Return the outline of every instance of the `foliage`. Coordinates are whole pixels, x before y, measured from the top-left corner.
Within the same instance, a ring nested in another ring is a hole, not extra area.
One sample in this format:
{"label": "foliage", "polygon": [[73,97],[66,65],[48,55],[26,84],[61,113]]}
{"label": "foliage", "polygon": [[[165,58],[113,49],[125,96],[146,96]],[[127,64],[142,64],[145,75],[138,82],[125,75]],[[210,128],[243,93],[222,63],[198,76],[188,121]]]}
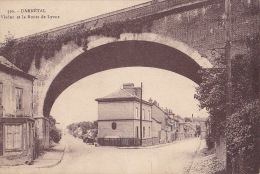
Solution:
{"label": "foliage", "polygon": [[196,131],[195,136],[200,136],[201,134],[201,126],[200,125],[196,125]]}
{"label": "foliage", "polygon": [[97,129],[98,127],[97,121],[92,122],[86,121],[88,122],[84,121],[82,122],[69,124],[67,127],[67,128],[72,135],[78,128],[81,128],[82,130],[82,134],[86,134],[87,132],[87,130],[93,129]]}
{"label": "foliage", "polygon": [[[200,102],[200,107],[208,110],[211,119],[212,132],[215,138],[218,138],[220,134],[224,134],[225,126],[226,104],[226,73],[225,69],[218,69],[213,68],[202,71],[202,77],[203,81],[197,89],[197,93],[195,96]],[[258,67],[254,60],[250,56],[246,55],[236,55],[232,60],[232,89],[233,93],[232,98],[232,113],[234,113],[241,108],[244,103],[251,101],[257,98],[257,95],[254,89],[255,78],[253,78],[254,70]],[[219,58],[223,61],[224,57]]]}
{"label": "foliage", "polygon": [[258,165],[259,158],[256,153],[257,151],[257,137],[259,137],[260,127],[259,128],[260,122],[260,104],[259,99],[255,101],[251,102],[244,105],[241,110],[239,110],[230,117],[227,121],[227,125],[228,129],[226,134],[227,140],[228,153],[233,160],[233,164],[238,157],[241,160],[246,164],[243,170],[248,172],[244,173],[257,173]]}
{"label": "foliage", "polygon": [[28,72],[33,60],[35,60],[35,65],[38,70],[40,68],[41,60],[42,58],[49,59],[55,56],[55,52],[60,51],[63,45],[65,45],[72,41],[76,44],[85,48],[86,51],[88,41],[88,37],[95,35],[103,35],[109,37],[114,37],[119,38],[121,33],[128,32],[137,33],[141,33],[143,29],[147,28],[147,30],[150,30],[152,23],[151,17],[143,17],[145,18],[138,19],[113,22],[104,23],[102,27],[98,28],[86,28],[85,24],[81,24],[65,29],[58,33],[47,33],[34,36],[21,40],[11,40],[6,43],[4,47],[0,49],[0,55],[4,57],[13,63],[18,67],[26,72]]}
{"label": "foliage", "polygon": [[192,122],[192,120],[190,118],[186,117],[184,118],[185,122]]}
{"label": "foliage", "polygon": [[59,130],[56,126],[56,119],[55,119],[51,116],[49,116],[50,129],[49,134],[50,140],[56,143],[57,143],[61,140],[62,136],[61,130]]}
{"label": "foliage", "polygon": [[214,138],[212,134],[207,134],[206,137],[206,144],[209,150],[213,148],[214,146]]}
{"label": "foliage", "polygon": [[[254,38],[250,38],[245,41],[248,47],[248,54],[237,55],[232,58],[232,65],[231,69],[232,75],[232,102],[231,104],[232,116],[226,120],[225,116],[226,114],[226,82],[225,69],[209,69],[203,70],[201,74],[203,79],[203,81],[197,89],[197,93],[195,96],[200,102],[201,108],[206,108],[210,115],[208,124],[211,128],[210,133],[206,139],[208,147],[211,147],[211,137],[213,137],[215,141],[219,140],[220,135],[226,133],[228,157],[228,164],[231,160],[233,164],[232,170],[236,169],[235,165],[245,169],[248,173],[255,173],[254,170],[258,168],[257,155],[255,152],[256,148],[256,132],[259,131],[259,119],[260,115],[259,110],[258,92],[259,88],[259,77],[258,62],[260,51],[260,34]],[[224,67],[224,63],[225,61],[224,56],[220,56],[217,60],[221,67]],[[237,160],[242,160],[243,164],[237,164]]]}
{"label": "foliage", "polygon": [[5,39],[4,44],[6,45],[7,44],[11,44],[9,43],[13,44],[14,42],[14,36],[9,30],[7,35],[5,35]]}
{"label": "foliage", "polygon": [[61,139],[61,131],[57,129],[51,129],[49,133],[50,137],[53,142],[58,143]]}

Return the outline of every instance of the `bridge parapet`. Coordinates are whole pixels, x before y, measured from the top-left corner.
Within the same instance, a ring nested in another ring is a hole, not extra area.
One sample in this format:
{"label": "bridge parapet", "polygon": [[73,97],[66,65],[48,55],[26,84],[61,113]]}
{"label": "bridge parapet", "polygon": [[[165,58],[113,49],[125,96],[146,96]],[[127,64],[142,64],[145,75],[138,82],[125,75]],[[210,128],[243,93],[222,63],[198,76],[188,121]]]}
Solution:
{"label": "bridge parapet", "polygon": [[58,35],[56,34],[61,33],[69,29],[72,29],[76,27],[83,27],[87,30],[92,30],[103,26],[104,23],[108,23],[127,20],[135,19],[153,15],[156,14],[166,12],[172,10],[203,3],[212,3],[220,0],[160,0],[156,1],[152,1],[140,4],[112,12],[93,17],[83,20],[69,24],[58,27],[48,30],[34,34],[19,38],[16,40],[23,40],[27,39],[31,37],[47,34],[54,35]]}

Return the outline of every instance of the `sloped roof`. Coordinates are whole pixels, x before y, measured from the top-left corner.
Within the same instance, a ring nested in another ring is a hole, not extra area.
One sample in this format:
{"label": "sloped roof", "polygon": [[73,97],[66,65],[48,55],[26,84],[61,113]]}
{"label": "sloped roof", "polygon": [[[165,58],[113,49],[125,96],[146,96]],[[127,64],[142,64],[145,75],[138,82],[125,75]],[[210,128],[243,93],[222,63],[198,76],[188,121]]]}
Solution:
{"label": "sloped roof", "polygon": [[6,68],[7,68],[7,72],[13,72],[11,71],[15,72],[19,73],[19,74],[24,76],[27,77],[31,78],[35,78],[35,77],[23,71],[17,67],[12,63],[6,59],[2,56],[0,56],[0,65]]}
{"label": "sloped roof", "polygon": [[106,96],[101,98],[97,98],[96,100],[98,101],[99,100],[108,99],[123,98],[134,98],[136,97],[123,89],[121,89],[117,91],[110,94]]}
{"label": "sloped roof", "polygon": [[[123,89],[119,89],[119,90],[108,95],[104,97],[95,99],[97,101],[108,101],[121,100],[119,101],[125,100],[129,100],[129,99],[133,100],[140,101],[140,98],[137,96],[130,93]],[[142,100],[144,104],[152,105],[152,104],[144,100]]]}
{"label": "sloped roof", "polygon": [[18,71],[23,72],[23,71],[10,62],[2,56],[0,56],[0,64],[8,68]]}
{"label": "sloped roof", "polygon": [[159,120],[158,117],[154,117],[152,114],[152,120],[153,118],[156,122],[161,123],[162,123],[162,120]]}

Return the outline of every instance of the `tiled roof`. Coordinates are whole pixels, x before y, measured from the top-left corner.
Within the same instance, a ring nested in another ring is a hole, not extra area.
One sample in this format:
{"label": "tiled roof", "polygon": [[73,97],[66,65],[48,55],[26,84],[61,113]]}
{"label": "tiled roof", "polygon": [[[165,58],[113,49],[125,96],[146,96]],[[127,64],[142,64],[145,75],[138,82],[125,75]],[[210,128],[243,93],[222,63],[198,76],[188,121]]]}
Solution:
{"label": "tiled roof", "polygon": [[0,64],[8,68],[18,71],[23,72],[23,71],[10,62],[2,56],[0,56]]}

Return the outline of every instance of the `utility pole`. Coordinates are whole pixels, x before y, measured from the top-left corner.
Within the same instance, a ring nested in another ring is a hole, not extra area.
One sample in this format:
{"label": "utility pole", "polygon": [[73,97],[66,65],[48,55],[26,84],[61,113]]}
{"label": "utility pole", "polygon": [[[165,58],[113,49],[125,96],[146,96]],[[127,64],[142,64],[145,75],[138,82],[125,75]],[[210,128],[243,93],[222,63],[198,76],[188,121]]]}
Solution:
{"label": "utility pole", "polygon": [[[225,41],[226,42],[225,49],[226,67],[227,88],[226,99],[226,117],[225,122],[226,120],[225,132],[227,132],[227,119],[230,118],[230,117],[232,113],[231,104],[232,106],[232,84],[231,77],[232,79],[231,70],[231,32],[230,28],[231,22],[231,4],[230,0],[225,0],[225,32],[226,36]],[[227,152],[227,135],[226,138],[226,173],[230,173],[230,169],[229,158]]]}
{"label": "utility pole", "polygon": [[141,95],[140,108],[140,146],[142,146],[142,81],[141,83]]}

